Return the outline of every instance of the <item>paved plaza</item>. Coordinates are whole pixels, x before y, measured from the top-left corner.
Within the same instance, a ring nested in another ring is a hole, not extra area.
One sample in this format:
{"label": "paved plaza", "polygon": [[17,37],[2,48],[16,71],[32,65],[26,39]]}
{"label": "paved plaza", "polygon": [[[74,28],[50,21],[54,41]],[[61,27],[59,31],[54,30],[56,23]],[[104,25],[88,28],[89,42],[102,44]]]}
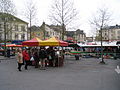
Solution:
{"label": "paved plaza", "polygon": [[4,58],[0,59],[1,60],[0,65],[0,90],[120,90],[120,74],[115,71],[115,68],[116,70],[117,66],[120,66],[120,61],[118,58],[117,60],[111,59],[105,59],[106,64],[105,65],[99,64],[100,60],[101,59],[91,58],[81,58],[81,60],[75,60],[74,57],[70,56],[66,56],[65,59],[65,65],[62,67],[47,67],[47,69],[45,70],[40,70],[38,67],[37,69],[32,66],[30,66],[29,65],[28,70],[24,70],[24,66],[23,65],[22,72],[19,72],[17,69],[17,63],[15,57],[10,58],[12,59]]}

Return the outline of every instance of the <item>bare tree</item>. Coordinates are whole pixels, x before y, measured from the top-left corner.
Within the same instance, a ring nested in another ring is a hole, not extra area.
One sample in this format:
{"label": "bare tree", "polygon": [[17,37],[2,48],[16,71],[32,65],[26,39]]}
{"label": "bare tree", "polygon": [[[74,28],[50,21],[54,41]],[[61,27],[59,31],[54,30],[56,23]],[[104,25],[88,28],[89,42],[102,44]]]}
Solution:
{"label": "bare tree", "polygon": [[35,6],[35,2],[34,4],[32,0],[28,0],[26,4],[28,5],[26,5],[25,14],[26,18],[29,20],[30,34],[30,40],[31,38],[31,28],[33,20],[36,18],[36,14],[37,10]]}
{"label": "bare tree", "polygon": [[0,12],[7,13],[11,14],[12,15],[16,13],[16,11],[14,3],[10,0],[0,0]]}
{"label": "bare tree", "polygon": [[54,0],[54,4],[53,2],[52,7],[50,11],[50,15],[49,16],[51,21],[54,23],[62,26],[62,40],[64,40],[65,31],[65,27],[71,23],[75,20],[78,14],[77,10],[74,8],[74,2],[73,4],[72,0]]}
{"label": "bare tree", "polygon": [[102,59],[100,63],[106,64],[105,63],[103,57],[103,45],[102,41],[103,43],[103,38],[102,31],[104,27],[108,25],[111,19],[111,15],[109,11],[108,12],[108,8],[100,8],[100,10],[99,8],[97,12],[95,16],[94,14],[93,20],[92,20],[89,22],[97,28],[97,31],[98,29],[100,33],[101,47],[101,57]]}
{"label": "bare tree", "polygon": [[[5,45],[4,43],[5,47],[5,54],[4,54],[6,57],[6,39],[8,32],[9,32],[13,29],[10,28],[12,28],[12,24],[10,23],[14,20],[12,16],[13,15],[14,15],[16,11],[15,6],[11,0],[0,0],[0,14],[1,22],[3,22],[4,26],[4,41]],[[8,29],[8,27],[9,27],[9,28]]]}

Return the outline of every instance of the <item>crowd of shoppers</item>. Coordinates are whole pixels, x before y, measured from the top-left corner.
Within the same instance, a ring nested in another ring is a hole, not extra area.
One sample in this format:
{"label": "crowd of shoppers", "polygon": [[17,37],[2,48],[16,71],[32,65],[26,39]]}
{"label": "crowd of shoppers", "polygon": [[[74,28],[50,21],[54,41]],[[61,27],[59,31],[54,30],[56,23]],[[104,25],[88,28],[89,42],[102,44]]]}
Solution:
{"label": "crowd of shoppers", "polygon": [[35,66],[35,68],[41,67],[40,68],[40,69],[45,70],[45,68],[46,66],[51,67],[53,67],[57,65],[56,63],[58,63],[58,57],[60,53],[59,52],[58,54],[59,50],[53,47],[50,47],[46,49],[45,47],[40,47],[39,49],[37,48],[33,48],[25,49],[27,48],[21,49],[20,47],[17,51],[17,56],[18,66],[18,70],[21,71],[21,66],[24,65],[25,70],[27,70],[29,65],[31,65]]}

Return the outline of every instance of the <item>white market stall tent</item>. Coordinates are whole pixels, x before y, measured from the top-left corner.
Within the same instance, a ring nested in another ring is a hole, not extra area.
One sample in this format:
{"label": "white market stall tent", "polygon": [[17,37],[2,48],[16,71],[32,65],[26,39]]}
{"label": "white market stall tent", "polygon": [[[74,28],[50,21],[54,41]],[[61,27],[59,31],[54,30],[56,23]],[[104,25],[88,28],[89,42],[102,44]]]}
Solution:
{"label": "white market stall tent", "polygon": [[[93,44],[85,43],[86,44],[78,43],[77,44],[78,46],[83,47],[100,47],[101,46],[101,42],[94,42]],[[109,47],[107,46],[113,47],[117,47],[119,45],[116,45],[117,41],[112,41],[114,42],[102,42],[102,46]]]}

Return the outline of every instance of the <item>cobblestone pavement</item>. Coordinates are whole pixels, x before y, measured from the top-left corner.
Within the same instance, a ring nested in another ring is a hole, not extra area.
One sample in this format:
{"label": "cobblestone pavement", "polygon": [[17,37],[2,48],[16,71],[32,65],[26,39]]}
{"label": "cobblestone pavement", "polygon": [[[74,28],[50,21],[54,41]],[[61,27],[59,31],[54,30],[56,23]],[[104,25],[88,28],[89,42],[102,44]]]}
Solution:
{"label": "cobblestone pavement", "polygon": [[120,61],[119,59],[115,60],[106,59],[105,61],[106,63],[105,65],[99,64],[100,60],[99,59],[91,58],[81,58],[81,60],[77,60],[77,61],[71,56],[67,56],[65,60],[65,63],[63,67],[47,67],[47,69],[45,70],[40,70],[38,67],[37,69],[32,66],[30,66],[29,65],[28,70],[24,70],[24,66],[23,65],[22,72],[19,72],[17,69],[17,64],[15,58],[11,59],[1,60],[0,65],[0,90],[120,90],[120,74],[118,74],[115,70],[116,66],[119,65],[120,67]]}

